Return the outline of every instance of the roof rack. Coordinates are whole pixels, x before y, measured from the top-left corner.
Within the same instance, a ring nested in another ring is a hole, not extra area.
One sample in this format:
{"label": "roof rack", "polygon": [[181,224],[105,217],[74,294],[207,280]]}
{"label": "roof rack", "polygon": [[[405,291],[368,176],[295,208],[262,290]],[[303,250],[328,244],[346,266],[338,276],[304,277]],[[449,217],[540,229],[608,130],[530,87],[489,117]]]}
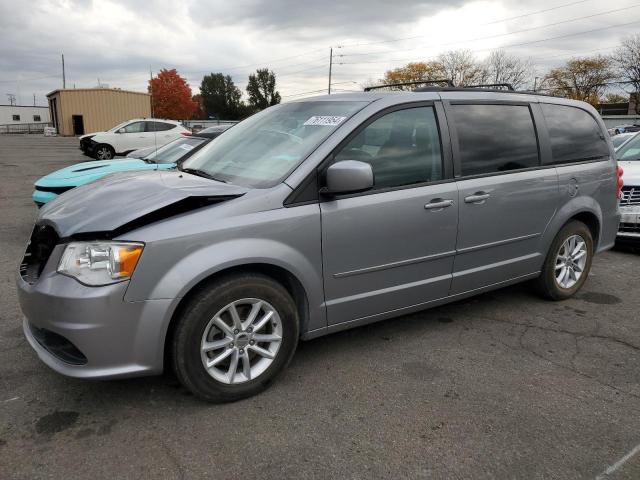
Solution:
{"label": "roof rack", "polygon": [[414,85],[437,84],[444,84],[448,87],[456,87],[450,79],[441,79],[439,80],[429,80],[419,81],[405,82],[366,87],[363,91],[368,92],[374,90],[393,87],[410,86]]}
{"label": "roof rack", "polygon": [[491,89],[504,89],[510,91],[516,91],[514,87],[509,83],[494,83],[490,84],[485,84],[469,85],[462,87],[465,88],[476,88],[480,89],[484,88]]}

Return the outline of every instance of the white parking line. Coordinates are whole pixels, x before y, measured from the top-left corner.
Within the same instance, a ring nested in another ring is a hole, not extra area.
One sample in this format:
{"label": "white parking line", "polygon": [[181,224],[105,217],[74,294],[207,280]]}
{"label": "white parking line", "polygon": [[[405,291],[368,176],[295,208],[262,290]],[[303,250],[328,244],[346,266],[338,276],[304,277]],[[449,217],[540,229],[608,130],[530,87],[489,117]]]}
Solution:
{"label": "white parking line", "polygon": [[2,401],[2,403],[5,403],[17,400],[21,397],[12,397],[14,398],[7,399]]}
{"label": "white parking line", "polygon": [[610,466],[603,472],[596,477],[596,480],[602,480],[606,479],[609,475],[613,473],[626,463],[629,460],[638,453],[640,452],[640,444],[638,444],[630,451],[616,462]]}

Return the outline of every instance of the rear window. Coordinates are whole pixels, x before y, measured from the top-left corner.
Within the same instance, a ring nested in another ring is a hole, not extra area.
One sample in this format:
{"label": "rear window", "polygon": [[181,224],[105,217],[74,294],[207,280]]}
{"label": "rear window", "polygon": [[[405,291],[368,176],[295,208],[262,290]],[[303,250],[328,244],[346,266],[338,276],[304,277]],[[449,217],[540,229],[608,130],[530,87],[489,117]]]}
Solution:
{"label": "rear window", "polygon": [[502,172],[538,166],[539,160],[537,139],[533,121],[529,107],[525,105],[476,105],[464,104],[450,106],[458,138],[461,167],[461,172],[463,176]]}
{"label": "rear window", "polygon": [[549,133],[551,143],[553,160],[553,164],[576,162],[601,158],[609,155],[609,150],[605,136],[596,121],[588,112],[576,107],[562,105],[542,104],[542,109]]}

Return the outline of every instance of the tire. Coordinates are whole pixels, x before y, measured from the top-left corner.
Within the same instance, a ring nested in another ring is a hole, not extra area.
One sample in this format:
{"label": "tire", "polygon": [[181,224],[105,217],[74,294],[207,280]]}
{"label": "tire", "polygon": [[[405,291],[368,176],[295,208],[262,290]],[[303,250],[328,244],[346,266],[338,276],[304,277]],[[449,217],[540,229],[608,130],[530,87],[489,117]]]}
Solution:
{"label": "tire", "polygon": [[110,145],[106,144],[98,144],[95,148],[93,157],[97,160],[109,160],[115,158],[115,150]]}
{"label": "tire", "polygon": [[[180,382],[199,398],[212,402],[229,402],[252,396],[264,390],[289,363],[296,349],[299,335],[299,320],[295,303],[283,286],[265,275],[248,273],[233,275],[212,283],[200,289],[180,312],[171,348],[173,368]],[[234,323],[232,313],[234,309],[241,322],[240,328],[231,328]],[[221,328],[216,318],[221,319],[226,327]],[[253,308],[258,309],[250,322]],[[272,342],[260,342],[269,337]],[[245,362],[249,362],[251,368],[247,370]],[[213,364],[208,368],[204,362]],[[280,336],[281,341],[272,340]],[[274,357],[269,359],[266,353]],[[234,358],[237,363],[233,366]]]}
{"label": "tire", "polygon": [[[587,279],[591,266],[594,252],[592,235],[590,230],[584,223],[574,220],[565,225],[556,235],[547,255],[541,274],[536,280],[537,289],[546,298],[557,301],[569,298],[579,290]],[[584,247],[575,256],[584,251],[584,254],[577,259],[566,260],[567,247],[564,243],[572,240],[576,239],[574,251],[580,246],[580,241],[584,242]],[[566,277],[562,276],[564,270]]]}

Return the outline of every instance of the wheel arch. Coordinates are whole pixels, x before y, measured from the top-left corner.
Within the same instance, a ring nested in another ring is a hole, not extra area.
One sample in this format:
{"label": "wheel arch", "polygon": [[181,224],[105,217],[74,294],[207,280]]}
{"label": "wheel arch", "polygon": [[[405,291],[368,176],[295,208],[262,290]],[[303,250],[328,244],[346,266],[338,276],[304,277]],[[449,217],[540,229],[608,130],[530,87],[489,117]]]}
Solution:
{"label": "wheel arch", "polygon": [[571,221],[576,220],[581,222],[585,224],[589,229],[591,233],[593,241],[594,251],[597,251],[598,246],[601,227],[600,221],[596,214],[591,211],[586,210],[577,213],[570,218],[565,223],[565,225]]}
{"label": "wheel arch", "polygon": [[165,332],[163,347],[163,366],[170,365],[171,345],[177,324],[181,314],[193,296],[212,283],[235,274],[241,274],[254,273],[266,276],[281,284],[291,296],[297,307],[300,323],[300,336],[304,333],[308,325],[310,316],[308,295],[302,283],[297,276],[284,267],[270,263],[249,263],[230,266],[215,272],[203,278],[190,288],[177,304],[172,314]]}
{"label": "wheel arch", "polygon": [[591,196],[578,196],[563,204],[556,213],[545,231],[543,242],[541,246],[545,256],[558,232],[568,223],[574,220],[578,220],[588,226],[593,238],[594,248],[594,252],[597,251],[601,236],[603,214],[599,204]]}

